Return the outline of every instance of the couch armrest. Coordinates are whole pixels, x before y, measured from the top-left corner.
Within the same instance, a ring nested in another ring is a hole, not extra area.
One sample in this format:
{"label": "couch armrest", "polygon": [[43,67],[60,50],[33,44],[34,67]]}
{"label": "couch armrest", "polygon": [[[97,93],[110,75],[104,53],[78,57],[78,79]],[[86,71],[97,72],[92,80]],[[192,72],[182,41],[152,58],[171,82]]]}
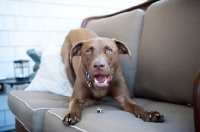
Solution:
{"label": "couch armrest", "polygon": [[199,71],[195,80],[194,85],[194,89],[193,93],[194,91],[193,95],[194,94],[193,98],[194,102],[194,113],[195,127],[196,132],[200,132],[200,124],[199,126],[200,122],[200,71]]}
{"label": "couch armrest", "polygon": [[89,17],[83,20],[82,25],[81,23],[81,28],[85,28],[86,26],[89,22],[90,21],[99,19],[104,18],[111,17],[125,12],[129,12],[136,9],[141,9],[145,10],[153,3],[157,1],[160,1],[158,0],[148,0],[148,1],[139,5],[135,6],[129,8],[115,13],[107,15],[101,16],[97,16]]}

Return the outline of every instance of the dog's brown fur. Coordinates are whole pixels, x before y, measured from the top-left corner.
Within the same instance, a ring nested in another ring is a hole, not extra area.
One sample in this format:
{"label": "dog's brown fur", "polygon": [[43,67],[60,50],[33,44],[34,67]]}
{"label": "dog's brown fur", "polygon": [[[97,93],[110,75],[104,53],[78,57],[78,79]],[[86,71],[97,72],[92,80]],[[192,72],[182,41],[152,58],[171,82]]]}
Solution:
{"label": "dog's brown fur", "polygon": [[[80,121],[81,117],[81,107],[85,104],[90,105],[88,99],[98,100],[108,95],[113,96],[122,107],[124,111],[129,112],[139,117],[145,121],[158,122],[163,122],[164,118],[165,117],[156,111],[149,112],[134,103],[131,99],[129,91],[125,82],[119,62],[118,54],[128,54],[131,59],[131,53],[124,43],[114,39],[104,38],[99,37],[92,31],[88,29],[79,29],[70,31],[65,40],[61,51],[61,55],[65,64],[66,73],[69,80],[73,87],[73,93],[71,98],[69,107],[70,111],[63,119],[63,123],[66,125],[72,125]],[[89,74],[89,78],[86,77],[86,72]],[[89,86],[87,82],[91,83]],[[76,80],[74,79],[76,74]],[[96,82],[94,81],[96,78]]]}

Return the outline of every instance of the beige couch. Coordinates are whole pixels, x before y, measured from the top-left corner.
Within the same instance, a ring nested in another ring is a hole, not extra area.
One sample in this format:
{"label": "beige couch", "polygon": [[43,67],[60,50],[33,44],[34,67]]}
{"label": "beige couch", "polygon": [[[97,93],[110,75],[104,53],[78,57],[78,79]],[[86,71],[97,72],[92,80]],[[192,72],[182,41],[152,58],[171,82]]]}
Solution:
{"label": "beige couch", "polygon": [[[9,96],[8,103],[11,110],[16,117],[17,130],[19,131],[23,126],[27,131],[37,132],[42,131],[46,132],[77,131],[100,132],[129,132],[133,131],[138,132],[194,132],[196,123],[196,131],[200,131],[199,127],[200,121],[200,73],[194,84],[194,80],[200,67],[200,1],[194,0],[166,0],[154,2],[155,0],[142,5],[125,10],[121,12],[106,16],[88,18],[83,21],[82,27],[94,30],[99,36],[113,38],[123,41],[129,48],[133,55],[132,61],[126,56],[120,55],[120,61],[125,79],[133,98],[132,100],[149,111],[156,110],[164,114],[166,120],[162,123],[154,123],[144,122],[133,115],[129,113],[122,111],[115,101],[109,98],[110,102],[97,106],[93,106],[82,110],[82,118],[80,122],[73,126],[66,126],[62,124],[62,119],[68,111],[66,107],[66,102],[69,102],[69,97],[66,97],[48,93],[21,91],[12,91]],[[97,114],[96,109],[100,107],[105,111],[101,114]],[[193,89],[196,90],[193,95]],[[147,10],[141,10],[148,8]]]}

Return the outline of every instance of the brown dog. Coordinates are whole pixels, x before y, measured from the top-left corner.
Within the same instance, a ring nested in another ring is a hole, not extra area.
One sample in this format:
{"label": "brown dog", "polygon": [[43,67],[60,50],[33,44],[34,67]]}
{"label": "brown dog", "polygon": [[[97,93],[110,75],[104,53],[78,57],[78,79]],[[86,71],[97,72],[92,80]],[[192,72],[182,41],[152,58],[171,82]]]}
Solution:
{"label": "brown dog", "polygon": [[[70,31],[65,40],[62,48],[61,55],[65,64],[66,72],[69,80],[73,87],[73,93],[70,102],[69,106],[70,112],[64,117],[63,122],[66,125],[72,125],[80,121],[81,117],[81,106],[87,103],[89,99],[98,100],[107,95],[113,96],[122,107],[124,111],[132,113],[139,117],[145,121],[158,122],[163,122],[164,118],[165,117],[156,111],[152,112],[149,112],[132,102],[131,97],[123,76],[121,68],[119,62],[118,54],[128,54],[131,59],[131,53],[125,44],[119,41],[114,39],[104,38],[99,37],[92,31],[88,29],[78,29]],[[76,80],[74,79],[76,74]]]}

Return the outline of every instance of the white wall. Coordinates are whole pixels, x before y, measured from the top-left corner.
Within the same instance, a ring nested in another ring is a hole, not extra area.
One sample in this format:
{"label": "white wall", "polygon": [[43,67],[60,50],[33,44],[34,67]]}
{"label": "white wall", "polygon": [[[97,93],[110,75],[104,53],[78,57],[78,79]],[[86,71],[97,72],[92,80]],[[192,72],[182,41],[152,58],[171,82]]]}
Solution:
{"label": "white wall", "polygon": [[[146,0],[83,0],[0,0],[0,77],[14,77],[13,61],[20,59],[26,59],[31,60],[29,56],[26,53],[27,49],[31,49],[33,48],[41,52],[42,45],[53,44],[57,44],[62,45],[64,39],[67,34],[71,29],[80,28],[81,23],[83,19],[90,16],[99,15],[104,15],[116,12],[138,4],[143,2]],[[31,65],[30,69],[32,70],[32,67],[34,63],[33,61],[30,61]]]}

